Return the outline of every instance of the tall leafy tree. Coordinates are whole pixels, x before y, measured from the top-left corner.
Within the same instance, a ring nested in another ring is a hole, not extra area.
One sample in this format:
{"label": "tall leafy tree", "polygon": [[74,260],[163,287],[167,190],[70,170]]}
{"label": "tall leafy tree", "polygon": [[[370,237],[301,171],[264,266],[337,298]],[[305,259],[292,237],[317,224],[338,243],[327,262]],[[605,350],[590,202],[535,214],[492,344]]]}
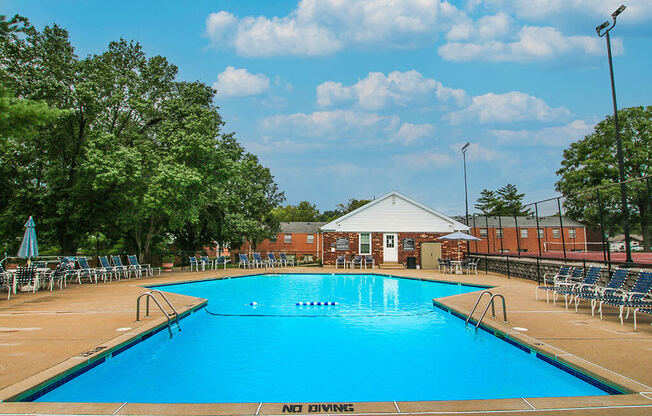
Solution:
{"label": "tall leafy tree", "polygon": [[307,201],[302,201],[296,205],[287,205],[282,207],[278,207],[273,210],[273,215],[278,221],[285,222],[302,222],[319,221],[321,214],[315,205]]}
{"label": "tall leafy tree", "polygon": [[519,215],[517,216],[531,215],[532,211],[523,204],[525,193],[519,193],[517,187],[512,184],[508,184],[494,191],[483,189],[480,197],[473,206],[485,215],[493,215],[508,216]]}
{"label": "tall leafy tree", "polygon": [[[571,144],[564,152],[561,167],[557,172],[560,178],[556,185],[556,189],[566,196],[565,207],[569,215],[576,219],[583,220],[593,225],[599,225],[601,208],[602,212],[602,223],[611,233],[620,232],[624,215],[628,215],[633,230],[641,232],[646,250],[652,245],[652,210],[649,183],[644,180],[628,182],[626,186],[628,197],[629,213],[622,212],[620,200],[620,187],[614,184],[619,183],[619,176],[613,116],[608,116],[594,127],[594,131],[580,140]],[[652,175],[651,155],[652,143],[652,106],[620,109],[619,116],[625,174],[625,180]],[[598,200],[596,191],[585,192],[590,189],[612,184],[599,190],[600,198]]]}

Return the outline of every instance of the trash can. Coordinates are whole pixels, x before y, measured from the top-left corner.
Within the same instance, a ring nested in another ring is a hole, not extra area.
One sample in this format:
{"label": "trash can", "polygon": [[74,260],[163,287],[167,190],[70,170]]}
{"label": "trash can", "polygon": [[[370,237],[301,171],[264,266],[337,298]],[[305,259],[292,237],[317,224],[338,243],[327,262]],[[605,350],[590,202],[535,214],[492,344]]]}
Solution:
{"label": "trash can", "polygon": [[416,257],[407,257],[407,268],[410,269],[416,269]]}

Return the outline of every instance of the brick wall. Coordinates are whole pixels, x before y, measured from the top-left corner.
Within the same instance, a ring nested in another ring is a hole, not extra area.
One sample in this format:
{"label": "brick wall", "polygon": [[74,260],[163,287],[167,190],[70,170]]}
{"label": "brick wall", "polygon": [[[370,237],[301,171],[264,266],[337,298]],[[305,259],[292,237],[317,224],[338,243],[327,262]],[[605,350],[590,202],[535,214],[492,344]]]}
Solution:
{"label": "brick wall", "polygon": [[[443,233],[397,233],[398,241],[398,262],[405,265],[408,257],[416,257],[417,264],[420,264],[421,250],[421,243],[426,242],[438,242],[442,243],[442,258],[457,258],[458,254],[458,245],[456,241],[446,241],[436,240],[443,235]],[[324,242],[324,264],[334,264],[338,256],[345,255],[348,261],[359,252],[359,233],[324,232],[323,236]],[[372,255],[376,264],[383,264],[383,233],[371,233],[371,247]],[[339,238],[348,238],[349,242],[349,250],[337,250],[336,241]],[[413,238],[415,242],[414,250],[403,250],[403,238]],[[461,241],[459,245],[461,256],[464,257],[466,252],[466,243]],[[330,250],[335,247],[335,251]]]}

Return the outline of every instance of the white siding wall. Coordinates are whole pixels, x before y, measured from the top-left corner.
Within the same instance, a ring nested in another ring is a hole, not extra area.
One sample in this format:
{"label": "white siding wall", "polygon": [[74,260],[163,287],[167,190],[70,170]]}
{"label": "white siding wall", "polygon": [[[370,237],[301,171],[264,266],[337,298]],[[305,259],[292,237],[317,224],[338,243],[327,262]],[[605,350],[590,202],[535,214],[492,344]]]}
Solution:
{"label": "white siding wall", "polygon": [[448,233],[454,231],[454,226],[447,220],[423,209],[398,196],[391,196],[376,204],[338,223],[334,222],[324,227],[325,231],[333,230],[340,232],[435,232]]}

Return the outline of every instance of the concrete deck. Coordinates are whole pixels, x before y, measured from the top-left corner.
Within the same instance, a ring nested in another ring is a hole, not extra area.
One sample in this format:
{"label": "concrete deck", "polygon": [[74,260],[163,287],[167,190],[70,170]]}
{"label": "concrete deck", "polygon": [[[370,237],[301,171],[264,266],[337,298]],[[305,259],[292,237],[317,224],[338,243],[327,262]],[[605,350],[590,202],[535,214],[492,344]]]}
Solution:
{"label": "concrete deck", "polygon": [[[229,269],[209,272],[175,272],[149,278],[96,284],[71,284],[63,291],[28,293],[19,293],[10,300],[0,300],[0,401],[0,414],[201,414],[253,414],[260,415],[283,414],[281,405],[271,403],[225,404],[51,403],[34,403],[10,402],[21,394],[91,360],[164,323],[163,315],[155,311],[151,317],[135,323],[135,301],[145,285],[197,280],[251,274],[256,271]],[[376,270],[377,273],[431,280],[442,280],[495,286],[492,292],[503,294],[507,301],[508,323],[504,324],[501,319],[484,319],[486,324],[497,331],[608,383],[625,389],[633,394],[610,396],[557,398],[518,398],[503,400],[483,400],[465,401],[358,403],[347,414],[499,414],[548,414],[625,415],[652,414],[652,331],[650,316],[640,317],[638,331],[633,330],[631,319],[621,326],[617,317],[617,310],[609,308],[603,321],[591,317],[589,302],[583,302],[578,313],[564,308],[563,301],[555,306],[543,300],[535,301],[534,294],[535,283],[496,275],[451,275],[419,270]],[[442,306],[467,315],[477,298],[477,292],[437,299]],[[170,293],[169,298],[181,313],[200,306],[205,300]],[[336,272],[333,268],[288,268],[287,272],[324,273]],[[367,273],[372,270],[339,270],[337,272]],[[304,414],[337,413],[330,411],[308,412],[304,405]],[[514,327],[528,328],[518,332]]]}

